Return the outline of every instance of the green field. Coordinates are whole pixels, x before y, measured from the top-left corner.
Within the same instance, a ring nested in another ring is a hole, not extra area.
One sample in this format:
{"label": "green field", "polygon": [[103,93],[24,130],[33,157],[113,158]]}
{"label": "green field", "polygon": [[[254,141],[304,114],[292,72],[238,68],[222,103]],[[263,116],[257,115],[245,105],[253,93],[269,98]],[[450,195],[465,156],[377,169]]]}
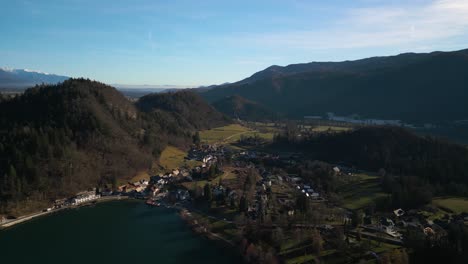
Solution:
{"label": "green field", "polygon": [[238,124],[233,124],[223,127],[215,128],[208,130],[200,131],[200,138],[202,142],[210,144],[215,143],[221,143],[227,141],[235,140],[239,139],[241,135],[246,133],[250,131],[247,127],[242,126]]}
{"label": "green field", "polygon": [[457,214],[459,214],[463,212],[468,212],[468,199],[464,198],[452,197],[439,197],[441,198],[437,198],[433,199],[433,204],[442,209],[448,210],[453,212]]}
{"label": "green field", "polygon": [[381,189],[379,185],[379,181],[378,176],[374,176],[365,174],[358,174],[351,177],[350,181],[339,188],[338,193],[342,197],[343,207],[354,210],[362,208],[373,202],[377,199],[386,195]]}
{"label": "green field", "polygon": [[188,160],[190,161],[183,159],[185,158],[187,153],[175,147],[169,146],[164,149],[164,150],[161,154],[161,155],[159,159],[159,164],[162,168],[164,170],[160,172],[166,172],[175,169],[184,167],[191,168],[195,167],[196,166],[201,165],[201,162],[192,160]]}
{"label": "green field", "polygon": [[214,143],[232,143],[237,141],[243,136],[253,136],[256,134],[262,138],[272,141],[274,133],[269,131],[263,132],[259,132],[238,124],[232,124],[222,127],[215,128],[208,130],[200,131],[200,138],[203,143],[213,144]]}
{"label": "green field", "polygon": [[311,254],[308,255],[307,255],[296,257],[291,259],[287,259],[285,263],[288,264],[295,264],[310,263],[310,261],[315,261],[312,263],[316,263],[315,260],[317,257]]}
{"label": "green field", "polygon": [[317,126],[312,129],[312,131],[317,132],[323,132],[327,131],[336,132],[340,132],[347,131],[351,129],[350,127],[330,126]]}
{"label": "green field", "polygon": [[189,182],[185,182],[181,184],[188,190],[193,190],[195,186],[202,187],[202,188],[209,182],[212,184],[218,184],[220,180],[232,180],[236,178],[236,174],[235,174],[230,171],[225,171],[224,173],[216,177],[209,181],[210,180],[201,180]]}

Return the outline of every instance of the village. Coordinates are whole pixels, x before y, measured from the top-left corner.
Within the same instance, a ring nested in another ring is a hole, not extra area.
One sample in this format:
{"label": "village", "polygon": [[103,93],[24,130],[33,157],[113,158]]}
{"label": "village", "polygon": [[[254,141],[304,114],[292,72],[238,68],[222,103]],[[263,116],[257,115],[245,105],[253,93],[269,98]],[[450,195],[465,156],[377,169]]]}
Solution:
{"label": "village", "polygon": [[[375,254],[388,250],[403,249],[408,240],[418,235],[428,241],[435,241],[441,237],[447,236],[447,226],[452,221],[468,221],[468,213],[441,215],[435,218],[423,210],[406,210],[395,208],[386,212],[373,212],[372,208],[353,210],[343,206],[327,193],[322,185],[293,173],[288,173],[288,169],[302,163],[305,158],[299,153],[282,153],[274,154],[258,151],[254,149],[233,151],[222,145],[206,144],[192,147],[184,159],[200,161],[200,165],[193,168],[176,168],[169,172],[119,187],[119,194],[146,200],[147,205],[172,207],[184,210],[186,215],[198,215],[197,219],[191,221],[195,229],[207,232],[211,230],[231,242],[236,239],[232,232],[212,227],[223,222],[223,228],[245,230],[246,225],[256,224],[265,228],[294,233],[298,229],[319,231],[322,242],[321,251],[333,252],[338,234],[338,239],[345,241],[352,247],[366,241],[370,245],[378,245],[381,251],[373,252],[370,247],[366,253],[368,258],[375,258]],[[366,172],[341,164],[326,166],[328,175],[351,181]],[[292,257],[290,252],[284,256]],[[311,253],[318,252],[310,249]]]}
{"label": "village", "polygon": [[[187,161],[196,161],[197,167],[182,166],[136,181],[122,184],[115,189],[109,188],[96,188],[81,192],[70,198],[56,200],[51,206],[34,215],[17,219],[1,219],[0,224],[5,227],[39,216],[65,209],[88,205],[101,201],[117,200],[130,198],[143,200],[150,207],[164,207],[178,209],[197,232],[226,241],[232,245],[242,237],[250,241],[256,240],[253,236],[261,234],[263,229],[272,230],[279,242],[268,241],[277,244],[277,254],[291,263],[301,263],[316,257],[333,258],[344,248],[360,248],[365,245],[363,253],[358,256],[374,260],[377,255],[385,252],[403,249],[410,239],[418,237],[427,241],[435,241],[447,235],[448,223],[456,221],[468,222],[468,213],[453,214],[436,212],[430,214],[423,210],[404,210],[400,208],[376,212],[372,206],[349,206],[334,195],[324,181],[316,180],[321,177],[332,178],[344,186],[353,184],[366,175],[366,180],[376,180],[365,172],[346,164],[329,164],[308,161],[301,153],[278,153],[257,150],[254,138],[243,138],[236,141],[250,147],[236,150],[223,144],[194,144],[183,158]],[[300,232],[315,234],[320,241],[317,246],[312,243],[315,238],[305,237]],[[246,233],[248,229],[254,227],[257,233]],[[312,166],[307,170],[297,170],[305,166]]]}

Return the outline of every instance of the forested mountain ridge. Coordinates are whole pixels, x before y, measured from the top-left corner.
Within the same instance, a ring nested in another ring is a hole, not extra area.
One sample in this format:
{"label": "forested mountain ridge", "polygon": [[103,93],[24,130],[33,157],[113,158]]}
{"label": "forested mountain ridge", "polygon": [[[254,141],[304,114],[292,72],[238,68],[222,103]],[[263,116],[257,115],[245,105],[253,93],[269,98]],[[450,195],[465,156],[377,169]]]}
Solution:
{"label": "forested mountain ridge", "polygon": [[200,94],[210,102],[214,102],[227,96],[238,95],[266,106],[292,118],[301,118],[308,115],[324,115],[328,112],[333,112],[339,115],[346,115],[357,114],[366,118],[389,119],[398,119],[409,122],[432,122],[468,119],[468,108],[464,107],[468,97],[468,49],[454,52],[436,52],[425,54],[403,54],[396,56],[370,58],[356,61],[312,63],[291,65],[284,67],[272,66],[237,83],[219,86]]}
{"label": "forested mountain ridge", "polygon": [[277,119],[279,115],[273,111],[262,105],[256,102],[254,102],[237,95],[228,96],[212,103],[213,106],[219,111],[233,118],[238,118],[242,120],[263,121],[273,120]]}
{"label": "forested mountain ridge", "polygon": [[[190,144],[196,127],[185,119],[184,113],[169,113],[155,115],[141,111],[114,88],[100,83],[83,79],[70,79],[60,84],[39,86],[27,90],[23,95],[10,99],[0,101],[0,212],[18,212],[49,203],[51,199],[72,195],[78,191],[104,184],[115,185],[117,178],[130,176],[138,171],[150,168],[152,162],[168,144],[182,147]],[[196,128],[208,128],[211,115],[205,115],[206,123],[200,125]]]}

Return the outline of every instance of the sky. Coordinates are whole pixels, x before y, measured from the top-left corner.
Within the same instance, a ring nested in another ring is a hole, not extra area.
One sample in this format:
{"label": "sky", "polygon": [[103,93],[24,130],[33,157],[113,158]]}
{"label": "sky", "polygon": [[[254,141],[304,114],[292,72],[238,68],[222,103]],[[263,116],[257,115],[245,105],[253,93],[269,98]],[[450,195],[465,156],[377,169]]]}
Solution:
{"label": "sky", "polygon": [[468,48],[468,0],[326,0],[242,0],[230,1],[208,0],[58,0],[0,0],[0,67],[30,69],[74,77],[84,77],[111,84],[199,86],[239,81],[271,65],[284,65],[315,61],[338,61],[411,52],[449,51]]}

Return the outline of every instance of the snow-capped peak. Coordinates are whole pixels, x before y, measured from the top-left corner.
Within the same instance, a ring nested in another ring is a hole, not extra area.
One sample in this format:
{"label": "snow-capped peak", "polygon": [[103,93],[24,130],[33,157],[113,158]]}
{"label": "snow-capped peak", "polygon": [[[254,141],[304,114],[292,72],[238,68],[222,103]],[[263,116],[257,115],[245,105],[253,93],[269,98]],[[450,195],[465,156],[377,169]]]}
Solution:
{"label": "snow-capped peak", "polygon": [[30,73],[34,73],[46,75],[50,75],[52,74],[36,70],[26,69],[18,69],[6,67],[0,67],[0,70],[7,72],[16,73],[25,72]]}
{"label": "snow-capped peak", "polygon": [[15,69],[7,67],[0,67],[0,70],[7,72],[13,72]]}
{"label": "snow-capped peak", "polygon": [[[23,71],[31,73],[35,73],[47,75],[51,75],[49,73],[38,71],[37,70],[23,69]],[[18,70],[16,71],[20,71],[22,70]]]}

